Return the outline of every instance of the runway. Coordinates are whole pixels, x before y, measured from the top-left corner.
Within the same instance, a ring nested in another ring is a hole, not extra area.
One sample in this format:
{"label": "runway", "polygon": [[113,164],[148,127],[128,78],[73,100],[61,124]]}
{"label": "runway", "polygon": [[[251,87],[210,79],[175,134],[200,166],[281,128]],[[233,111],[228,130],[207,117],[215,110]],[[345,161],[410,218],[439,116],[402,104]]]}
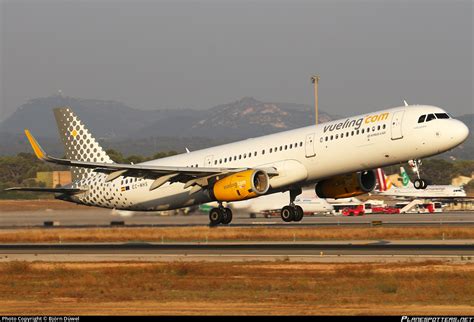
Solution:
{"label": "runway", "polygon": [[255,260],[263,261],[288,259],[304,261],[347,261],[356,258],[360,261],[386,261],[391,258],[397,260],[411,258],[423,259],[432,258],[437,259],[448,258],[455,260],[472,261],[474,257],[474,240],[468,240],[442,241],[436,240],[428,241],[350,241],[328,242],[286,243],[172,243],[167,244],[147,243],[61,244],[0,244],[0,261],[22,260],[69,261],[121,261],[125,260],[138,261],[167,261],[171,260],[230,261]]}
{"label": "runway", "polygon": [[[35,227],[42,227],[45,221],[54,221],[59,223],[61,227],[67,228],[92,227],[109,227],[112,221],[123,221],[126,226],[135,227],[165,227],[198,226],[209,225],[208,215],[195,213],[191,215],[169,216],[162,216],[151,213],[141,212],[135,213],[131,216],[124,217],[113,211],[106,209],[91,208],[84,210],[46,210],[24,211],[1,211],[0,216],[0,229]],[[307,226],[336,226],[340,225],[371,226],[374,221],[380,221],[384,225],[408,226],[419,225],[431,226],[436,225],[474,225],[474,212],[451,212],[449,213],[421,214],[393,214],[389,215],[379,214],[368,214],[364,216],[353,217],[339,216],[305,216],[301,222],[295,223],[284,223],[280,217],[263,218],[263,216],[252,218],[245,214],[235,214],[231,227],[243,227],[259,225],[264,226],[298,227]]]}

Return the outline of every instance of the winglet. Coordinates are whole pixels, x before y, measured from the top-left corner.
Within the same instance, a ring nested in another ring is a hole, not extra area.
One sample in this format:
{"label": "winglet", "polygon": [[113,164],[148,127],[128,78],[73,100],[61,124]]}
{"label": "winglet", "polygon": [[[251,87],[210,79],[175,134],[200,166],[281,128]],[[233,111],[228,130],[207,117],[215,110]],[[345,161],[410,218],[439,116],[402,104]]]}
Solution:
{"label": "winglet", "polygon": [[25,129],[25,133],[28,139],[30,144],[31,144],[32,148],[38,159],[44,160],[46,156],[46,154],[37,141],[33,136],[28,129]]}

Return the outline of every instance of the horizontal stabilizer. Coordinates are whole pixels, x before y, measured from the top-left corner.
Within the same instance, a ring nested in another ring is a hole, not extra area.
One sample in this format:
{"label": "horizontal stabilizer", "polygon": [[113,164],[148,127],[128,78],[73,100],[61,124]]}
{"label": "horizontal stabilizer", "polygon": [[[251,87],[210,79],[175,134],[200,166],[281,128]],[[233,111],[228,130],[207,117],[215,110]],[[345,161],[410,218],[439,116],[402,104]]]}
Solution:
{"label": "horizontal stabilizer", "polygon": [[85,192],[86,190],[70,188],[52,188],[32,187],[14,187],[12,188],[8,188],[4,190],[7,191],[20,191],[37,192],[50,193],[67,194],[71,194],[69,195]]}

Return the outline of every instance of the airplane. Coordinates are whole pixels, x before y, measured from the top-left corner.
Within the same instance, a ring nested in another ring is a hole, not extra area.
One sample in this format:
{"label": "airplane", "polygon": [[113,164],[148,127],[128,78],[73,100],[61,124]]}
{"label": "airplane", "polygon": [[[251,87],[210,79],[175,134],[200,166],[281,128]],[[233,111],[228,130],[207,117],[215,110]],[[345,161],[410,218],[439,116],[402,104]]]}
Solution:
{"label": "airplane", "polygon": [[393,108],[245,140],[137,164],[117,164],[111,159],[70,107],[54,108],[54,113],[65,150],[65,158],[59,158],[48,155],[29,131],[24,131],[36,155],[40,160],[71,167],[73,182],[68,186],[57,188],[41,188],[15,187],[7,190],[38,191],[56,193],[55,198],[80,204],[121,210],[144,211],[171,210],[216,201],[220,204],[209,212],[210,225],[229,224],[232,219],[232,211],[221,203],[249,199],[272,193],[290,191],[289,203],[281,209],[281,218],[287,222],[294,221],[296,215],[301,215],[302,208],[294,204],[295,199],[302,191],[302,187],[314,185],[317,196],[321,198],[346,198],[364,194],[373,190],[376,184],[376,177],[373,169],[443,153],[457,146],[467,139],[469,132],[467,126],[460,121],[452,118],[442,108],[426,105],[412,105]]}
{"label": "airplane", "polygon": [[[257,198],[249,199],[241,201],[227,203],[226,206],[230,208],[233,212],[237,212],[251,214],[263,214],[277,210],[279,210],[286,205],[286,201],[290,198],[289,191],[285,192],[275,193],[261,196]],[[302,193],[296,197],[294,202],[296,207],[297,206],[303,207],[304,213],[329,213],[334,211],[334,207],[324,199],[318,198],[313,189],[303,189]],[[205,204],[199,208],[202,212],[215,206],[216,202]],[[297,222],[303,219],[302,213],[297,213],[293,221]]]}
{"label": "airplane", "polygon": [[416,188],[404,168],[405,167],[400,167],[402,187],[396,187],[386,175],[383,170],[379,168],[376,170],[378,183],[378,194],[381,195],[405,198],[462,198],[466,197],[466,193],[462,187],[450,185],[427,185],[424,189]]}

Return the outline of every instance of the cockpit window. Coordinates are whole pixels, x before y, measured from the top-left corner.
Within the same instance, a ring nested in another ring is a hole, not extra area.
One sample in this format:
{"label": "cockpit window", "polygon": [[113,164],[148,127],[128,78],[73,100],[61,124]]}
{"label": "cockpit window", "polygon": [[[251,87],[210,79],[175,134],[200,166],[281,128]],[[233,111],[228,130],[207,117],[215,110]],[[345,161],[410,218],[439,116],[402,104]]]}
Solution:
{"label": "cockpit window", "polygon": [[444,113],[436,113],[437,120],[438,119],[448,119],[450,118],[448,114]]}
{"label": "cockpit window", "polygon": [[437,118],[435,116],[434,114],[428,114],[426,120],[426,122],[428,122]]}
{"label": "cockpit window", "polygon": [[423,123],[425,121],[426,115],[423,115],[419,117],[418,122],[419,123]]}

